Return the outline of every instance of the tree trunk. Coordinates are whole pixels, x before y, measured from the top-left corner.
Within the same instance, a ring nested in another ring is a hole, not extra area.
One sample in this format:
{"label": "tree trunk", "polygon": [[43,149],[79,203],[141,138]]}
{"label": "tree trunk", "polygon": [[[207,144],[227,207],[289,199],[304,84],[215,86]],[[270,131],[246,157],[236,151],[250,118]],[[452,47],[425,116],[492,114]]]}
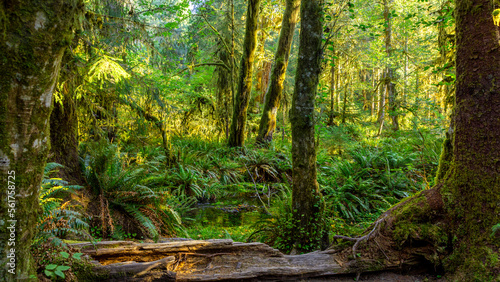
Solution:
{"label": "tree trunk", "polygon": [[239,76],[238,85],[233,112],[233,117],[229,139],[229,146],[234,147],[239,147],[243,146],[245,138],[245,133],[247,114],[252,85],[253,64],[257,42],[257,24],[260,7],[260,0],[249,0],[246,18],[246,26],[243,55],[239,72]]}
{"label": "tree trunk", "polygon": [[377,135],[381,135],[381,134],[383,130],[385,118],[385,111],[386,103],[387,87],[386,80],[387,76],[386,71],[387,73],[387,69],[383,72],[384,86],[385,87],[381,87],[379,92],[380,92],[379,102],[378,107],[378,117],[379,129]]}
{"label": "tree trunk", "polygon": [[[424,263],[431,263],[436,268],[442,268],[448,273],[450,281],[497,281],[500,277],[500,232],[494,232],[492,227],[499,223],[500,207],[500,113],[500,84],[497,80],[500,72],[500,49],[498,45],[500,34],[491,19],[492,8],[488,1],[480,0],[457,0],[456,5],[456,73],[457,81],[453,124],[454,128],[450,146],[445,144],[452,157],[443,156],[440,165],[441,171],[437,178],[438,183],[433,187],[405,200],[382,215],[365,239],[370,239],[370,234],[375,234],[363,251],[356,251],[356,246],[347,251],[370,265],[364,265],[365,270],[383,269],[389,265],[391,260],[413,257]],[[377,267],[374,262],[378,260],[375,256],[385,262]],[[335,237],[339,239],[347,239],[341,236]]]}
{"label": "tree trunk", "polygon": [[55,101],[53,109],[50,118],[50,141],[51,147],[49,156],[49,160],[65,166],[59,170],[58,178],[59,177],[73,184],[83,184],[84,182],[80,165],[78,150],[78,123],[77,108],[73,96],[75,88],[81,83],[77,79],[77,68],[76,63],[71,52],[66,51],[62,61],[64,65],[61,70],[61,74],[59,81],[64,81],[64,85],[60,92],[62,101]]}
{"label": "tree trunk", "polygon": [[[214,72],[217,78],[216,83],[216,93],[217,113],[220,130],[225,132],[226,140],[229,136],[229,129],[230,112],[232,108],[232,94],[231,96],[232,88],[232,81],[231,77],[232,75],[231,71],[221,66],[217,66]],[[225,38],[219,38],[217,42],[218,47],[219,51],[217,53],[218,59],[222,62],[232,67],[231,62],[231,54],[228,50],[224,48],[224,43],[221,41]]]}
{"label": "tree trunk", "polygon": [[[442,193],[450,221],[450,226],[456,239],[452,243],[453,252],[445,263],[446,269],[466,276],[469,281],[476,279],[485,281],[492,277],[500,278],[499,250],[500,246],[500,232],[490,237],[492,225],[500,223],[500,180],[499,176],[500,161],[500,84],[497,80],[500,73],[500,50],[498,44],[500,37],[499,30],[492,22],[491,17],[492,9],[489,1],[479,0],[456,0],[456,42],[457,46],[456,65],[456,96],[454,122],[453,158],[442,189]],[[496,261],[489,260],[494,258],[496,253]]]}
{"label": "tree trunk", "polygon": [[328,124],[330,126],[334,125],[335,111],[335,102],[336,82],[335,76],[336,74],[335,49],[335,45],[333,44],[333,48],[331,61],[330,80],[330,90],[329,88],[330,94],[330,111],[329,115]]}
{"label": "tree trunk", "polygon": [[287,0],[285,12],[283,17],[278,46],[275,56],[275,63],[272,71],[270,85],[268,89],[268,93],[265,96],[265,104],[259,127],[259,131],[256,142],[259,143],[268,143],[272,140],[272,136],[276,127],[276,117],[283,90],[283,83],[285,78],[293,36],[298,17],[299,8],[300,4],[300,0]]}
{"label": "tree trunk", "polygon": [[[385,46],[386,56],[388,60],[385,73],[385,85],[386,93],[388,100],[388,110],[392,123],[393,130],[395,131],[399,130],[398,117],[396,111],[396,95],[394,79],[394,73],[395,71],[392,65],[392,38],[392,18],[390,10],[390,6],[394,0],[384,0],[384,9],[385,33]],[[381,134],[383,127],[383,119],[380,123],[379,135]]]}
{"label": "tree trunk", "polygon": [[320,70],[322,34],[322,1],[318,0],[302,1],[301,8],[301,28],[297,70],[291,111],[292,137],[293,184],[292,195],[293,217],[294,227],[297,231],[293,233],[294,250],[301,251],[319,248],[320,241],[314,241],[322,238],[322,229],[320,221],[321,203],[318,184],[316,178],[316,157],[314,131],[314,109]]}
{"label": "tree trunk", "polygon": [[347,102],[347,96],[350,84],[351,78],[350,79],[350,74],[346,72],[345,75],[345,83],[346,83],[344,87],[343,104],[342,108],[341,123],[344,124],[345,124],[346,120]]}
{"label": "tree trunk", "polygon": [[7,281],[28,280],[30,275],[35,274],[30,248],[36,225],[38,210],[38,193],[49,148],[49,116],[51,111],[52,95],[58,75],[65,47],[71,42],[77,12],[83,12],[83,1],[75,0],[70,1],[49,0],[45,1],[17,1],[1,2],[0,7],[0,91],[0,191],[3,199],[0,204],[0,249],[2,254],[0,258],[0,276]]}

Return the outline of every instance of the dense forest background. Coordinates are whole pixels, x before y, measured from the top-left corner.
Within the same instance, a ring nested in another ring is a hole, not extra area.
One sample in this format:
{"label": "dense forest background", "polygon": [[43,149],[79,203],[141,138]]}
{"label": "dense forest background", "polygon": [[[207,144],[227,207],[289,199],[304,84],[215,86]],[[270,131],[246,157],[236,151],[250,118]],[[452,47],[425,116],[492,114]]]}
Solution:
{"label": "dense forest background", "polygon": [[[93,215],[90,225],[94,236],[121,238],[125,236],[152,238],[175,236],[198,238],[225,237],[243,240],[250,236],[289,251],[287,224],[290,214],[292,169],[290,111],[297,61],[299,24],[295,29],[289,60],[271,142],[255,145],[267,95],[285,4],[279,1],[265,1],[260,4],[251,86],[243,147],[228,146],[235,101],[237,78],[244,46],[246,3],[242,1],[137,1],[89,1],[83,27],[65,54],[55,97],[51,125],[52,150],[48,160],[64,165],[59,174],[64,180],[85,186],[85,212]],[[314,112],[316,148],[318,163],[318,180],[328,213],[329,234],[352,234],[367,226],[385,210],[403,198],[433,185],[443,141],[447,130],[453,95],[454,71],[453,57],[454,25],[450,1],[388,1],[384,2],[336,1],[325,4],[321,68]],[[222,209],[238,211],[238,205],[251,209],[262,209],[269,217],[260,217],[249,226],[225,226],[190,220],[190,210],[202,203],[217,204]]]}
{"label": "dense forest background", "polygon": [[[135,240],[146,242],[175,237],[195,239],[225,238],[237,241],[260,241],[285,252],[300,253],[328,247],[339,235],[358,236],[385,212],[403,199],[434,186],[446,173],[451,159],[455,89],[455,1],[442,0],[324,1],[321,12],[322,30],[317,91],[311,115],[319,197],[320,212],[315,214],[318,233],[304,233],[308,240],[297,239],[296,210],[292,197],[294,182],[292,158],[293,96],[297,83],[300,26],[297,0],[209,0],[85,0],[85,12],[77,20],[77,30],[62,58],[50,114],[50,150],[39,197],[41,208],[35,233],[34,251],[39,272],[50,278],[63,277],[67,267],[58,272],[46,266],[58,262],[58,252],[68,243],[84,240]],[[414,236],[405,231],[399,239],[402,244]],[[425,237],[442,236],[431,230]],[[289,47],[279,39],[288,35]],[[488,230],[494,236],[499,224]]]}

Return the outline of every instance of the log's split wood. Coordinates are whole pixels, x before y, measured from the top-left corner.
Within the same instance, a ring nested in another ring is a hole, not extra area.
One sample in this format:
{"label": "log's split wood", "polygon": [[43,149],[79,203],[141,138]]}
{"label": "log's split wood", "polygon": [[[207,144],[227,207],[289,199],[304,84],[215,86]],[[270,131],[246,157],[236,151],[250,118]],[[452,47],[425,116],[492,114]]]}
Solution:
{"label": "log's split wood", "polygon": [[106,274],[108,276],[108,280],[125,281],[140,281],[147,280],[147,278],[154,277],[163,281],[175,281],[175,273],[168,270],[168,266],[175,262],[175,256],[169,256],[162,259],[150,262],[139,262],[129,261],[120,263],[116,263],[103,266],[98,263],[95,269],[97,272]]}
{"label": "log's split wood", "polygon": [[[89,256],[96,261],[96,270],[108,276],[108,281],[236,281],[291,281],[316,277],[330,277],[343,274],[356,274],[361,272],[366,273],[366,265],[373,265],[373,261],[359,259],[347,261],[345,255],[341,255],[333,250],[320,251],[299,255],[285,255],[263,243],[241,243],[230,240],[192,240],[186,241],[155,243],[138,243],[127,241],[117,241],[99,242],[94,245],[90,243],[72,244],[72,247]],[[401,265],[385,261],[384,269],[396,269]]]}

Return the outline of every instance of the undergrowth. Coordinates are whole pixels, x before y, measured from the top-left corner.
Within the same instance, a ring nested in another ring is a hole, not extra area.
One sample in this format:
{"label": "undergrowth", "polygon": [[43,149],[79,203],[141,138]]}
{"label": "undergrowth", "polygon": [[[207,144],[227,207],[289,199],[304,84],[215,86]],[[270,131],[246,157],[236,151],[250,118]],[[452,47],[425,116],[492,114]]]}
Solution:
{"label": "undergrowth", "polygon": [[[289,234],[294,231],[291,222],[291,196],[292,166],[289,139],[276,140],[267,147],[247,146],[239,149],[229,148],[225,144],[194,137],[180,138],[171,139],[171,150],[176,160],[174,164],[167,164],[163,150],[155,146],[138,146],[104,143],[85,143],[80,150],[84,156],[85,176],[97,203],[97,208],[92,222],[93,226],[100,226],[102,237],[123,238],[158,238],[162,236],[188,236],[194,239],[227,238],[265,242],[284,251],[290,250]],[[362,126],[345,125],[337,127],[323,127],[319,133],[317,157],[318,169],[318,181],[326,208],[323,222],[328,223],[330,238],[337,234],[352,235],[364,229],[385,210],[405,197],[431,186],[439,157],[441,138],[435,132],[418,130],[401,131],[380,137],[369,137],[369,132]],[[250,198],[256,204],[263,216],[255,222],[241,227],[203,224],[192,218],[192,212],[200,204],[224,202],[228,199],[236,199],[240,204]]]}

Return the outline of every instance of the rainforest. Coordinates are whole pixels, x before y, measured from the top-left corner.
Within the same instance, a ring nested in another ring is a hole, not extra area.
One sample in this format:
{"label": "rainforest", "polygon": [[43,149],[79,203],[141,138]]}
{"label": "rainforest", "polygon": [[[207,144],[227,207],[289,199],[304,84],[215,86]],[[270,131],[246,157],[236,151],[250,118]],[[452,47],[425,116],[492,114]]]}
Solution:
{"label": "rainforest", "polygon": [[0,236],[0,281],[430,281],[500,281],[500,39],[499,0],[45,0],[0,1]]}

